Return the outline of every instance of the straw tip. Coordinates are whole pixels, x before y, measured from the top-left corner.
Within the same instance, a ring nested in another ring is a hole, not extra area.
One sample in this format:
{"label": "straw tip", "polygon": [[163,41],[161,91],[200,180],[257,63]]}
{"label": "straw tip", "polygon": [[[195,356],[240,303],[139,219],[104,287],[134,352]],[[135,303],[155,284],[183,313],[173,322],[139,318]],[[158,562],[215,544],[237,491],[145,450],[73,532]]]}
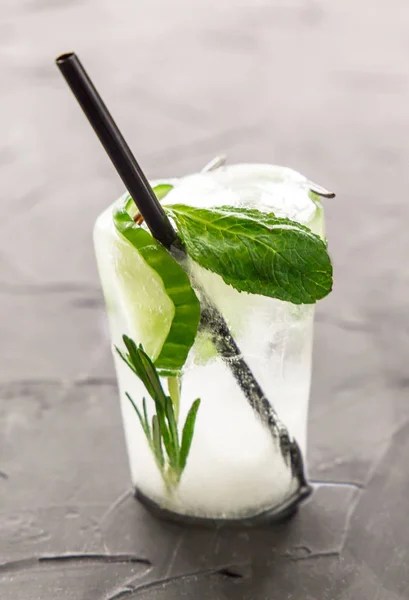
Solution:
{"label": "straw tip", "polygon": [[73,52],[67,52],[58,56],[55,60],[56,64],[59,65],[66,63],[68,61],[70,61],[76,59],[76,54]]}

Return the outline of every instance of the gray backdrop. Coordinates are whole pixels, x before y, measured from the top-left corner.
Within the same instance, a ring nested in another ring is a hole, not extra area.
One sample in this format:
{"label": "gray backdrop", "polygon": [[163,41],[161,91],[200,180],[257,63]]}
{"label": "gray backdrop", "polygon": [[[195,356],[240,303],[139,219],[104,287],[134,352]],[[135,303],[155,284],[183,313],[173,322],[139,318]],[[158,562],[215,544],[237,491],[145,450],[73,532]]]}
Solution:
{"label": "gray backdrop", "polygon": [[[409,95],[409,6],[406,0],[202,0],[0,0],[0,186],[0,593],[2,600],[152,598],[346,600],[395,600],[409,597],[409,474],[408,271]],[[231,161],[265,161],[289,165],[337,192],[337,199],[325,201],[328,234],[335,270],[335,290],[317,309],[314,370],[309,427],[309,473],[318,491],[291,523],[271,531],[222,533],[186,531],[156,522],[128,495],[129,479],[103,308],[91,241],[92,226],[97,214],[122,192],[122,186],[53,63],[56,54],[74,49],[83,60],[149,177],[177,175],[201,168],[214,155],[225,151]]]}

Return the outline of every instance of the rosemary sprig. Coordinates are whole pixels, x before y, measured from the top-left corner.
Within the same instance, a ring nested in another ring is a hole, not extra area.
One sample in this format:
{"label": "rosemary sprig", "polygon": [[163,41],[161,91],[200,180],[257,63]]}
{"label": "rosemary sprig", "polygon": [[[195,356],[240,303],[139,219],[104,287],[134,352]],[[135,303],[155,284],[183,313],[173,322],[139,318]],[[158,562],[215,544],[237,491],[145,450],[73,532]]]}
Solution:
{"label": "rosemary sprig", "polygon": [[142,402],[142,412],[127,391],[126,396],[134,408],[168,492],[172,493],[179,483],[183,472],[186,466],[193,438],[196,419],[200,403],[200,398],[194,401],[188,413],[180,437],[178,429],[179,403],[179,381],[169,381],[169,396],[164,391],[157,370],[141,344],[138,348],[133,340],[124,334],[123,340],[128,353],[124,353],[116,346],[117,353],[128,366],[141,380],[155,405],[155,411],[150,424],[145,397]]}

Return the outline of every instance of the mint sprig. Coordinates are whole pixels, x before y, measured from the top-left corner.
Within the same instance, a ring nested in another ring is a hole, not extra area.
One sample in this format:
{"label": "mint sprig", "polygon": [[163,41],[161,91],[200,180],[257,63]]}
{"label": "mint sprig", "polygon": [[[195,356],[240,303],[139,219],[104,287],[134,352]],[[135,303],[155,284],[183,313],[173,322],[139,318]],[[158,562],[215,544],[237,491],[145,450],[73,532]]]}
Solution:
{"label": "mint sprig", "polygon": [[143,411],[141,412],[137,405],[127,391],[126,396],[134,408],[168,492],[172,494],[179,483],[187,462],[193,438],[197,414],[200,403],[200,398],[194,401],[187,415],[180,440],[177,421],[178,406],[174,402],[164,391],[157,370],[149,357],[144,351],[142,346],[137,347],[133,340],[124,334],[123,339],[127,352],[126,354],[116,346],[116,350],[121,358],[142,382],[155,405],[155,411],[150,424],[145,398],[143,398]]}
{"label": "mint sprig", "polygon": [[178,204],[165,207],[167,212],[173,219],[189,256],[201,266],[220,275],[225,282],[239,291],[268,296],[296,304],[311,304],[326,296],[332,290],[332,267],[325,243],[305,226],[285,218],[278,218],[271,214],[248,208],[225,206],[208,209]]}

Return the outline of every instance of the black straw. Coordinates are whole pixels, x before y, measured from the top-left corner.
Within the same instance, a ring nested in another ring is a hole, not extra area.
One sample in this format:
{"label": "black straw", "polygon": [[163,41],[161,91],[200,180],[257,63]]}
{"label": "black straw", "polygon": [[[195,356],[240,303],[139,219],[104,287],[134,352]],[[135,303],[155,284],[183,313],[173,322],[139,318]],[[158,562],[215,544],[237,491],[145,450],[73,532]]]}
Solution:
{"label": "black straw", "polygon": [[92,126],[144,219],[153,236],[166,247],[170,247],[175,240],[177,236],[165,212],[160,204],[140,167],[103,101],[75,53],[66,53],[56,58],[56,63]]}

